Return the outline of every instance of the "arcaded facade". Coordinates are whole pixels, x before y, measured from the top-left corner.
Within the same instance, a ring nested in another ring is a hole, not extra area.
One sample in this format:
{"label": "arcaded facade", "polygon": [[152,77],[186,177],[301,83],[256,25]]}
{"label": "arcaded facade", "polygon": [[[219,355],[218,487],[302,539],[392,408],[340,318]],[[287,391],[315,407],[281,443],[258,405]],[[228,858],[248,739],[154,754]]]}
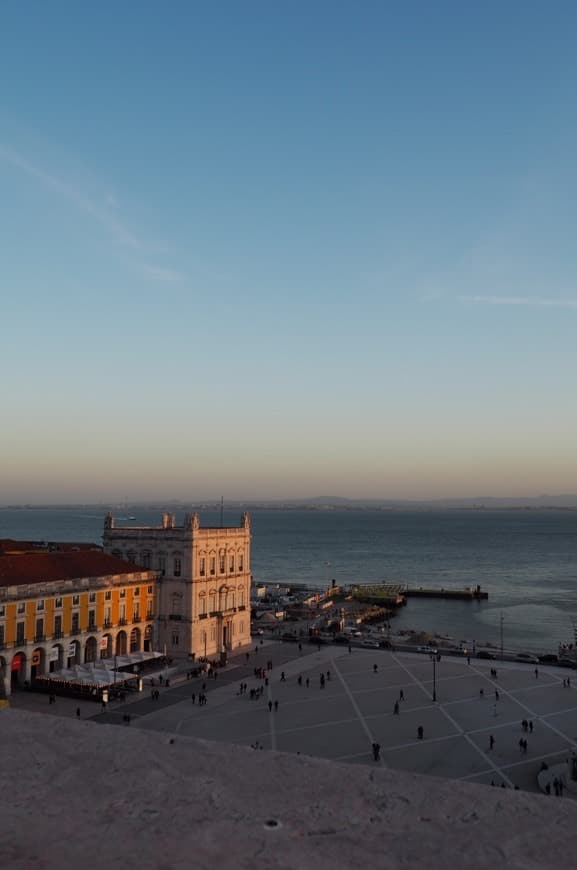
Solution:
{"label": "arcaded facade", "polygon": [[193,655],[197,658],[214,658],[250,643],[250,545],[251,539],[249,514],[243,513],[239,527],[201,527],[197,513],[186,514],[182,526],[177,526],[173,514],[165,513],[159,526],[117,526],[112,513],[106,516],[103,540],[105,552],[138,565],[143,569],[157,572],[157,614],[156,648],[172,656]]}
{"label": "arcaded facade", "polygon": [[111,665],[114,657],[131,653],[150,652],[159,647],[155,634],[157,572],[146,570],[104,553],[94,545],[54,544],[0,540],[0,676],[6,696],[12,688],[33,682],[36,677],[78,665],[91,664],[106,658]]}

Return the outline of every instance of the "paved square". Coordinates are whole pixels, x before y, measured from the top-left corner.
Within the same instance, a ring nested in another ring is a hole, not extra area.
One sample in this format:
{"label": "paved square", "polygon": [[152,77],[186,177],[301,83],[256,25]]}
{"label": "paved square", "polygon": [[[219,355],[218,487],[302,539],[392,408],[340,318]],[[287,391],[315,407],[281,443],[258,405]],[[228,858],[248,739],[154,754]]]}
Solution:
{"label": "paved square", "polygon": [[[162,690],[159,702],[148,697],[148,679],[143,696],[103,712],[95,705],[84,702],[82,714],[98,722],[122,724],[123,714],[130,713],[133,726],[174,734],[262,747],[338,760],[345,763],[374,765],[371,743],[380,743],[380,765],[443,777],[538,791],[537,776],[543,762],[552,765],[564,761],[577,745],[577,687],[562,685],[568,674],[563,669],[525,664],[445,657],[435,663],[423,654],[329,646],[315,647],[271,642],[251,649],[248,661],[243,653],[213,680],[204,679],[209,703],[201,707],[197,703],[203,680],[172,679],[173,686]],[[21,704],[33,710],[33,703],[47,712],[45,697],[28,695]],[[274,663],[267,680],[255,677],[255,667],[265,667],[269,659]],[[49,708],[51,715],[67,714],[66,698]],[[523,731],[521,721],[532,721],[533,731]],[[521,737],[527,740],[527,752],[518,744]],[[240,693],[241,683],[246,683],[249,691]],[[424,729],[423,740],[418,737],[419,725]],[[251,699],[250,690],[263,690]],[[15,695],[14,706],[21,706]]]}

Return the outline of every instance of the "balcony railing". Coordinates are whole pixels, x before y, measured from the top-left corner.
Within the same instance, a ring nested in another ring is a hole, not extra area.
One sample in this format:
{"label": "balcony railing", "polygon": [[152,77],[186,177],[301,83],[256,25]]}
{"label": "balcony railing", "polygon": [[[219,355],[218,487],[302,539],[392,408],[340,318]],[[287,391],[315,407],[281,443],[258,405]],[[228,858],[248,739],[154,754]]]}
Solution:
{"label": "balcony railing", "polygon": [[238,610],[239,611],[244,611],[246,610],[246,606],[244,605],[239,605]]}
{"label": "balcony railing", "polygon": [[56,631],[56,629],[53,633],[53,639],[61,639],[63,636],[63,632],[60,630]]}
{"label": "balcony railing", "polygon": [[77,635],[81,634],[81,629],[78,627],[75,628],[73,627],[70,632],[71,635]]}
{"label": "balcony railing", "polygon": [[45,634],[36,634],[34,638],[34,642],[37,643],[45,642],[46,638]]}
{"label": "balcony railing", "polygon": [[14,648],[15,647],[19,647],[24,646],[28,643],[24,637],[21,637],[16,639],[13,643]]}
{"label": "balcony railing", "polygon": [[199,620],[200,619],[206,619],[208,615],[207,613],[202,613],[198,615]]}
{"label": "balcony railing", "polygon": [[103,628],[108,629],[112,627],[113,623],[109,620],[105,620],[103,624]]}
{"label": "balcony railing", "polygon": [[141,616],[139,615],[134,615],[133,618],[133,623],[140,623],[141,621]]}
{"label": "balcony railing", "polygon": [[89,624],[87,628],[87,631],[90,632],[97,632],[98,630],[98,628],[96,624]]}
{"label": "balcony railing", "polygon": [[126,618],[119,618],[118,623],[119,626],[126,626],[127,622]]}
{"label": "balcony railing", "polygon": [[172,621],[181,621],[182,619],[182,615],[180,614],[171,614],[167,617]]}

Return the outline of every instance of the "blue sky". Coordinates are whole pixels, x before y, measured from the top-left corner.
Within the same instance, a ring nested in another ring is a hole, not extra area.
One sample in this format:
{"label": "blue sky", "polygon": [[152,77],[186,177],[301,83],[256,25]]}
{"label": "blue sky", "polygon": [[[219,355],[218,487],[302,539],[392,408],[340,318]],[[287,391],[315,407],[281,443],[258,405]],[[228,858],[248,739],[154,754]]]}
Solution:
{"label": "blue sky", "polygon": [[318,495],[423,498],[577,491],[576,325],[577,127],[577,6],[563,2],[408,2],[174,3],[5,3],[0,13],[0,215],[2,306],[0,354],[3,384],[1,502],[136,498],[244,498]]}

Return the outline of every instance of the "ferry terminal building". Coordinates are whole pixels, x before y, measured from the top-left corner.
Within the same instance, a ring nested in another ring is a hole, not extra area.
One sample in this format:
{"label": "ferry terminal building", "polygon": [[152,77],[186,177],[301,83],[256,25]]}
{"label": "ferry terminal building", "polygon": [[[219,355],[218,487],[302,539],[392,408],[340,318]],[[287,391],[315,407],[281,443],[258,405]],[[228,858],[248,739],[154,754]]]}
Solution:
{"label": "ferry terminal building", "polygon": [[182,527],[176,525],[174,515],[163,514],[161,525],[149,527],[118,527],[110,513],[105,519],[104,551],[95,544],[49,543],[0,540],[0,675],[7,696],[13,688],[50,673],[131,653],[161,651],[172,657],[216,658],[250,642],[250,518],[244,513],[239,527],[200,527],[198,514],[186,514]]}

